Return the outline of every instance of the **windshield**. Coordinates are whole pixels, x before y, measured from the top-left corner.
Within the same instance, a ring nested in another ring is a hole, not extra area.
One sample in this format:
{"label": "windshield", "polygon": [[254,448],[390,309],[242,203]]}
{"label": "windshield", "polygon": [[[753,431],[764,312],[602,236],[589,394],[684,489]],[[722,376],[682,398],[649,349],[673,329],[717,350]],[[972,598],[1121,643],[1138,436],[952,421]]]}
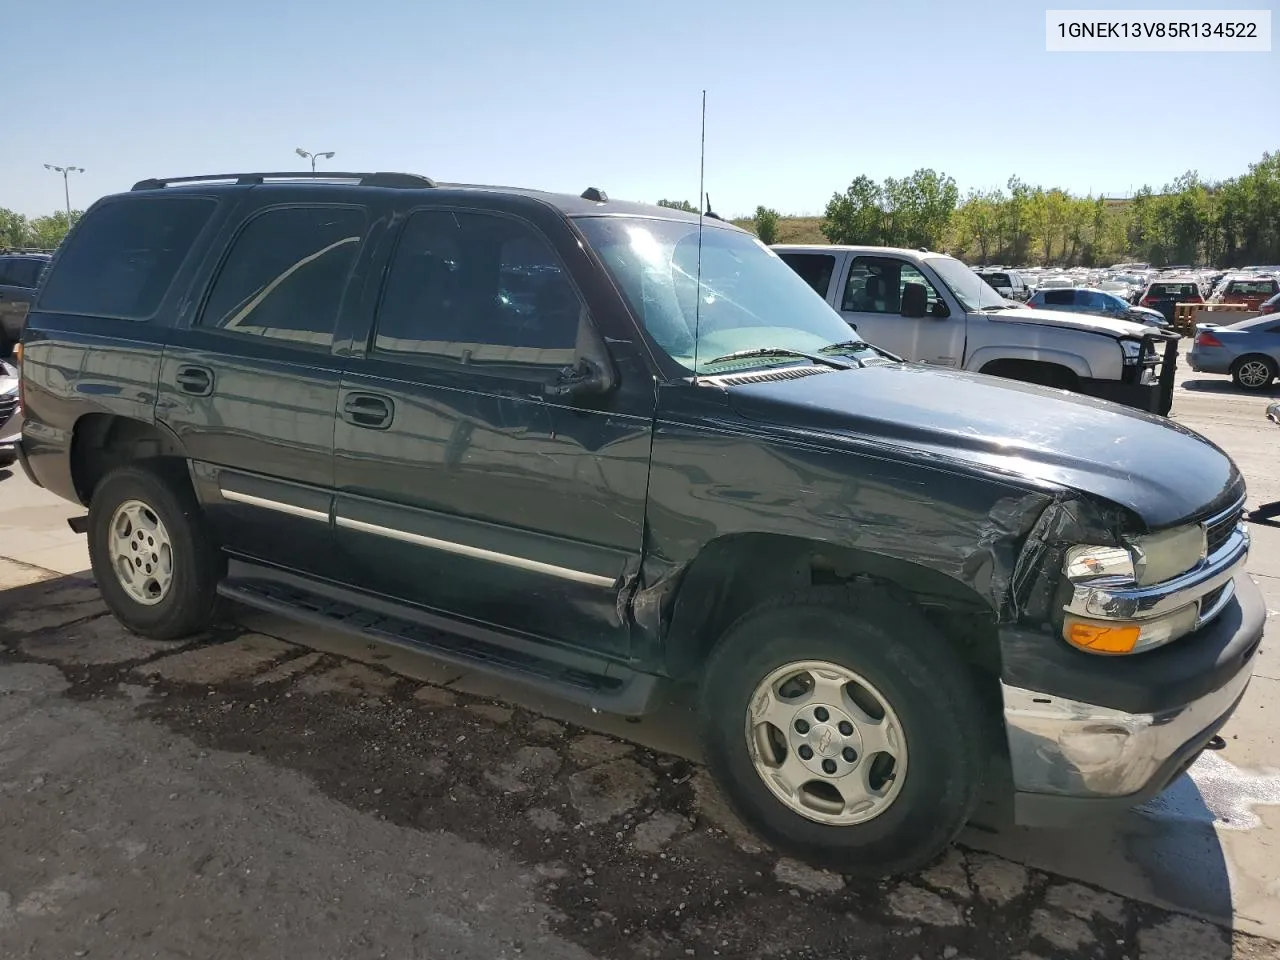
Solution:
{"label": "windshield", "polygon": [[[630,217],[589,217],[576,221],[615,279],[632,308],[661,348],[685,368],[694,370],[696,329],[697,372],[704,372],[712,359],[745,351],[775,348],[814,353],[830,345],[859,339],[846,322],[801,277],[753,235],[704,224],[701,249],[701,298],[697,279],[699,275],[698,227],[697,223]],[[750,361],[759,366],[794,361],[794,357],[771,356]]]}
{"label": "windshield", "polygon": [[989,307],[1008,305],[1008,302],[977,274],[960,261],[950,257],[940,256],[927,258],[925,262],[940,278],[967,311],[973,311]]}

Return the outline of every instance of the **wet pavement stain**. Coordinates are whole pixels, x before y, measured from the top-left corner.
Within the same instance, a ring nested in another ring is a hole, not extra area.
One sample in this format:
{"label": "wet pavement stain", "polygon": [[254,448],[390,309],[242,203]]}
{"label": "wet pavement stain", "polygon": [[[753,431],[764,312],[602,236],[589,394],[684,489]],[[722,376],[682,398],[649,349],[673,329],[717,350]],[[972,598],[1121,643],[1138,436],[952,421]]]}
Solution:
{"label": "wet pavement stain", "polygon": [[1262,822],[1252,808],[1263,805],[1280,805],[1280,772],[1250,771],[1237,767],[1219,753],[1206,750],[1188,770],[1188,776],[1181,778],[1165,792],[1137,809],[1145,816],[1157,819],[1214,823],[1220,829],[1249,830],[1259,826]]}

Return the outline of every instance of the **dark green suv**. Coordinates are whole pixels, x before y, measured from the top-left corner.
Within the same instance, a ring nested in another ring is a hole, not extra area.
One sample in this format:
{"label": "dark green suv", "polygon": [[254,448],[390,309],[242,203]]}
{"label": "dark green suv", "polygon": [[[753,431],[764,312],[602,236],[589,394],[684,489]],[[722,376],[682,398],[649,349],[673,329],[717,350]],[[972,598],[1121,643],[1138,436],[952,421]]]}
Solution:
{"label": "dark green suv", "polygon": [[755,237],[716,219],[610,199],[596,188],[574,196],[380,174],[246,174],[147,181],[92,206],[59,251],[26,325],[22,374],[26,418],[19,453],[34,481],[83,505],[94,572],[109,607],[134,632],[174,638],[208,626],[220,596],[505,675],[595,708],[636,715],[652,708],[664,683],[697,685],[706,762],[743,818],[783,851],[855,873],[895,872],[925,864],[960,831],[986,779],[1005,784],[1022,823],[1056,822],[1127,808],[1162,789],[1187,766],[1234,709],[1251,677],[1266,611],[1245,571],[1244,484],[1232,460],[1207,440],[1170,421],[1084,396],[986,376],[901,363],[864,343],[810,287]]}

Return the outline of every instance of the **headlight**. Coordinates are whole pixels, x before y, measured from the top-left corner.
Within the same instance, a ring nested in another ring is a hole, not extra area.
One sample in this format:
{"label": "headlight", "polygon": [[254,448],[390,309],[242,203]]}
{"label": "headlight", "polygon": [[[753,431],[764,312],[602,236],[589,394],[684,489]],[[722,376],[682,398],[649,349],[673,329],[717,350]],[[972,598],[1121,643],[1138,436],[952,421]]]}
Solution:
{"label": "headlight", "polygon": [[1117,621],[1095,620],[1069,615],[1064,619],[1063,638],[1076,647],[1089,653],[1108,654],[1126,654],[1142,652],[1165,644],[1194,630],[1199,618],[1198,604],[1193,603],[1160,617],[1137,621]]}
{"label": "headlight", "polygon": [[1068,549],[1064,571],[1071,582],[1082,583],[1102,577],[1120,577],[1140,586],[1148,586],[1166,581],[1194,569],[1204,560],[1207,550],[1205,531],[1201,524],[1192,524],[1152,534],[1126,539],[1126,545],[1120,547],[1078,546]]}
{"label": "headlight", "polygon": [[1136,364],[1141,360],[1142,356],[1143,345],[1141,341],[1124,339],[1119,341],[1123,355],[1125,364]]}
{"label": "headlight", "polygon": [[1134,556],[1134,564],[1137,583],[1143,587],[1172,579],[1195,568],[1206,558],[1207,544],[1205,529],[1201,524],[1192,524],[1133,539],[1129,544]]}
{"label": "headlight", "polygon": [[1092,653],[1109,654],[1135,653],[1163,645],[1194,630],[1200,614],[1197,602],[1157,617],[1142,618],[1136,609],[1117,610],[1106,588],[1116,586],[1145,587],[1170,581],[1198,567],[1206,558],[1207,542],[1203,525],[1191,524],[1147,535],[1127,538],[1122,546],[1074,546],[1067,551],[1063,573],[1077,589],[1074,611],[1065,616],[1061,633],[1066,641],[1079,649]]}

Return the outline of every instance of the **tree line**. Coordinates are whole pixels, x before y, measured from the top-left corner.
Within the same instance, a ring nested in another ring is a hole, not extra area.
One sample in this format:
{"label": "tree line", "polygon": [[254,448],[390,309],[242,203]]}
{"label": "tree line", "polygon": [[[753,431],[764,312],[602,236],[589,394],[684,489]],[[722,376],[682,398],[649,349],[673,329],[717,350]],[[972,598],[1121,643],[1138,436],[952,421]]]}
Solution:
{"label": "tree line", "polygon": [[0,208],[0,248],[26,248],[55,249],[62,240],[72,224],[78,219],[83,211],[72,211],[70,219],[64,210],[44,216],[29,218],[8,209]]}
{"label": "tree line", "polygon": [[[905,177],[876,180],[860,175],[828,201],[819,229],[830,243],[912,247],[945,251],[972,263],[1033,263],[1069,266],[1141,261],[1160,266],[1175,264],[1212,265],[1280,264],[1280,153],[1266,153],[1241,176],[1215,182],[1204,181],[1192,170],[1158,189],[1146,185],[1127,200],[1075,195],[1055,187],[1033,186],[1013,175],[1002,190],[968,192],[962,198],[953,177],[927,167]],[[762,205],[748,222],[766,244],[776,242],[780,215]],[[691,204],[663,200],[664,205],[697,212]]]}
{"label": "tree line", "polygon": [[[1146,185],[1127,200],[1077,196],[1056,187],[1032,186],[1013,175],[1002,190],[968,192],[962,198],[953,177],[929,168],[877,182],[864,175],[856,177],[844,192],[834,193],[824,211],[820,232],[831,243],[918,247],[947,251],[972,263],[1030,263],[1089,266],[1136,259],[1159,266],[1183,263],[1217,265],[1280,264],[1280,153],[1270,151],[1238,177],[1208,183],[1191,170],[1158,190]],[[55,248],[80,214],[60,212],[31,219],[0,207],[0,247]],[[764,243],[777,243],[782,214],[760,205],[748,223]],[[696,213],[698,209],[688,201],[662,199],[659,205]]]}

